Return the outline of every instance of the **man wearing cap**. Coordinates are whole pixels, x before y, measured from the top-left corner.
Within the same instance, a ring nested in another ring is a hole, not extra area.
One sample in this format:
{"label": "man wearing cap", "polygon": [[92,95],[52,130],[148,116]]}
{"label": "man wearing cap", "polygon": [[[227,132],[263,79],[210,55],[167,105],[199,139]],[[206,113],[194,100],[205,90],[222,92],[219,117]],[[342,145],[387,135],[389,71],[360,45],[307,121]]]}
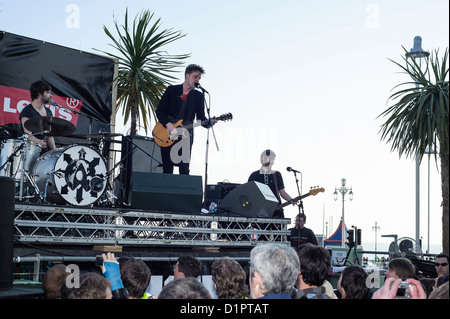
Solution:
{"label": "man wearing cap", "polygon": [[[248,181],[255,181],[269,186],[275,196],[281,205],[281,198],[287,201],[290,201],[294,206],[297,202],[292,200],[292,198],[285,190],[283,179],[281,173],[278,171],[272,170],[276,155],[272,150],[268,149],[263,151],[260,157],[261,168],[250,175]],[[282,208],[275,211],[272,217],[279,218],[284,218],[284,212]]]}

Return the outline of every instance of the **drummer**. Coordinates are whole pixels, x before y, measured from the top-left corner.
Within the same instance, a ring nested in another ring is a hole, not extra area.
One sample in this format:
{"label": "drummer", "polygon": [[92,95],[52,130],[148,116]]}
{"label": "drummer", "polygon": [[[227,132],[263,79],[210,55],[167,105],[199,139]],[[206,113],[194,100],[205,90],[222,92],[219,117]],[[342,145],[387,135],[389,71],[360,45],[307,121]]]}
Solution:
{"label": "drummer", "polygon": [[52,96],[51,91],[51,86],[45,81],[40,80],[31,84],[30,91],[32,102],[25,107],[20,113],[19,117],[21,124],[18,137],[22,137],[24,133],[29,134],[28,140],[36,143],[45,151],[51,149],[55,149],[56,145],[53,137],[42,134],[31,135],[33,133],[24,127],[25,122],[31,118],[42,116],[48,116],[52,117],[53,115],[50,109],[43,105],[49,104]]}

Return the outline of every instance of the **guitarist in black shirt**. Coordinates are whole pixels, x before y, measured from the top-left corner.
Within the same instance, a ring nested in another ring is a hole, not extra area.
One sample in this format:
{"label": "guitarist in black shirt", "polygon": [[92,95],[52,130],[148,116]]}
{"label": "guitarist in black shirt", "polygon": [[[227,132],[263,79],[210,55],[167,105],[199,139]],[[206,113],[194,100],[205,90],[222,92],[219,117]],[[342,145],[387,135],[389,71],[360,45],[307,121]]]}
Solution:
{"label": "guitarist in black shirt", "polygon": [[[286,192],[282,176],[279,171],[272,170],[276,155],[273,151],[268,149],[263,152],[260,157],[260,161],[262,165],[260,169],[252,173],[249,177],[248,182],[253,181],[268,185],[281,205],[281,198],[289,202],[293,205],[297,204],[297,200],[293,200],[291,196]],[[278,208],[274,213],[272,217],[279,218],[284,218],[284,213],[283,208]]]}
{"label": "guitarist in black shirt", "polygon": [[[195,90],[195,88],[204,73],[204,69],[198,65],[192,64],[187,66],[185,73],[185,79],[183,84],[169,86],[164,93],[155,112],[159,122],[163,124],[171,136],[179,133],[180,128],[175,128],[174,124],[182,119],[184,124],[191,124],[195,119],[205,121],[209,124],[205,125],[205,128],[215,124],[216,120],[213,117],[210,124],[205,115],[204,94],[199,91]],[[173,174],[173,166],[178,166],[180,174],[189,175],[190,153],[193,142],[193,129],[188,130],[189,138],[179,140],[167,147],[161,147],[161,153],[164,173]]]}

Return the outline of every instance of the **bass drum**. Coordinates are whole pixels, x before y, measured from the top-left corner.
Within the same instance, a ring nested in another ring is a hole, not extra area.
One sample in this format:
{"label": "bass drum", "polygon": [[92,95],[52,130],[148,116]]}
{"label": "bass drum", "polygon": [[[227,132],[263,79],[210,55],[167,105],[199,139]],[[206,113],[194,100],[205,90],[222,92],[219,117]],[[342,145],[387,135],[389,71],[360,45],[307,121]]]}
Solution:
{"label": "bass drum", "polygon": [[77,206],[83,206],[95,203],[103,194],[106,188],[106,177],[107,171],[105,162],[102,156],[90,147],[74,145],[69,147],[52,150],[39,157],[33,169],[33,176],[36,184],[44,194],[46,201],[57,204],[64,204],[68,203]]}

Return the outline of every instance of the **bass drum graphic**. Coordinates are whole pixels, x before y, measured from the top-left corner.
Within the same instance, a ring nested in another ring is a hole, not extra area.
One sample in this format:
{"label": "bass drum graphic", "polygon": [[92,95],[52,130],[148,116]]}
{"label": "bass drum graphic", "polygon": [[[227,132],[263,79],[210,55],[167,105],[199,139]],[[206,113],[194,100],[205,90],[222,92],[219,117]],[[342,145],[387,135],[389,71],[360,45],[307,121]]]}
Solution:
{"label": "bass drum graphic", "polygon": [[96,151],[90,147],[74,145],[63,148],[52,150],[39,157],[33,169],[33,176],[38,187],[44,194],[47,201],[51,203],[60,204],[64,204],[68,203],[77,206],[83,206],[95,203],[103,194],[106,188],[106,177],[107,171],[105,162],[102,156]]}

